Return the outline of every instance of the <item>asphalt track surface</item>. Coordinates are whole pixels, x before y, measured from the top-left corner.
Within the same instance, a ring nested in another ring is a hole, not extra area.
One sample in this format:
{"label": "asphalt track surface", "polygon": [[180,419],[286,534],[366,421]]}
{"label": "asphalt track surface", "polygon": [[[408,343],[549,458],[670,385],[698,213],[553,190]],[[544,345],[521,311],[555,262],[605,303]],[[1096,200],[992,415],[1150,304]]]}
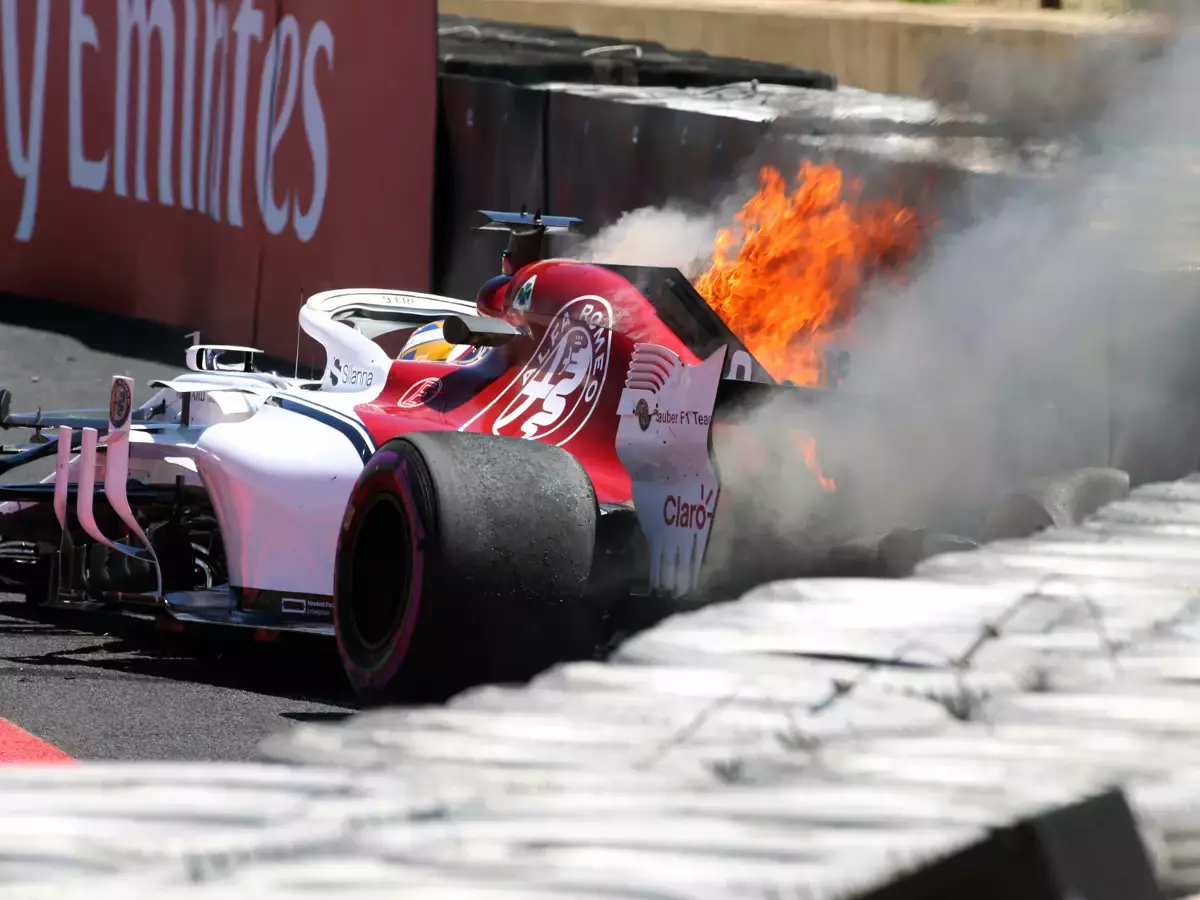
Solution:
{"label": "asphalt track surface", "polygon": [[[243,760],[251,757],[262,739],[297,722],[334,720],[352,711],[353,697],[330,646],[305,644],[294,647],[181,637],[156,631],[150,624],[31,610],[18,598],[0,594],[0,760],[52,760],[64,754],[80,760]],[[186,339],[179,333],[13,298],[0,298],[0,385],[13,391],[13,410],[104,408],[112,375],[123,374],[135,378],[135,400],[149,396],[148,380],[183,371]],[[4,477],[3,481],[32,480],[27,470]],[[2,439],[8,444],[24,438],[27,432],[10,432]],[[38,477],[52,469],[52,463],[33,473]]]}

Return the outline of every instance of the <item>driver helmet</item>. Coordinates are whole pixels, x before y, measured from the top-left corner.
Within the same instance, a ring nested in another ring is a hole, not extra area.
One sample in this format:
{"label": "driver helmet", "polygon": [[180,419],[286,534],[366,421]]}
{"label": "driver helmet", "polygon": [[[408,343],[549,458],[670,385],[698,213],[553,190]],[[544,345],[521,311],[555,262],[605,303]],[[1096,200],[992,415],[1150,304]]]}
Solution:
{"label": "driver helmet", "polygon": [[445,340],[443,332],[443,320],[437,320],[421,326],[411,334],[397,358],[402,361],[417,361],[451,363],[458,365],[466,365],[480,361],[488,348],[451,344]]}

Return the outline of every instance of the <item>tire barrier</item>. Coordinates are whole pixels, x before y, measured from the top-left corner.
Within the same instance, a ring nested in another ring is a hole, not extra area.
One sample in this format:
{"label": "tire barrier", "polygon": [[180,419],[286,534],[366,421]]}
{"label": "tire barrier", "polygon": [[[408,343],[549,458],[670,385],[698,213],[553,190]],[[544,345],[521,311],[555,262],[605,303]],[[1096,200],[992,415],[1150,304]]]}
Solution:
{"label": "tire barrier", "polygon": [[1200,695],[1195,647],[1200,587],[1200,481],[1144,485],[1078,524],[927,559],[911,578],[801,580],[763,585],[736,601],[674,616],[622,644],[608,661],[559,664],[523,687],[485,686],[465,691],[443,706],[375,710],[335,724],[304,724],[266,741],[257,764],[112,764],[0,768],[0,897],[221,897],[418,896],[699,898],[787,896],[871,898],[949,897],[1155,900],[1200,892]]}
{"label": "tire barrier", "polygon": [[582,35],[566,29],[546,28],[444,14],[439,17],[438,32],[440,71],[445,74],[476,76],[526,84],[555,81],[577,81],[589,83],[684,87],[710,86],[755,80],[775,84],[832,91],[838,83],[829,73],[740,59],[716,58],[697,51],[669,51],[660,43],[594,35]]}
{"label": "tire barrier", "polygon": [[433,282],[438,293],[472,299],[487,279],[499,272],[499,255],[506,243],[505,235],[474,230],[480,223],[479,209],[546,208],[546,159],[550,145],[546,133],[546,92],[497,81],[443,74],[439,79],[439,116],[436,195],[433,217],[434,241]]}
{"label": "tire barrier", "polygon": [[929,78],[938,60],[958,51],[980,58],[999,49],[1022,56],[1032,66],[1051,66],[1074,56],[1091,43],[1116,38],[1128,40],[1139,54],[1155,54],[1170,38],[1171,15],[1159,4],[1160,15],[1108,16],[1030,9],[971,9],[955,5],[909,4],[903,6],[859,0],[851,7],[835,0],[810,0],[804,3],[782,3],[769,0],[689,0],[685,2],[641,0],[443,0],[438,7],[445,13],[482,17],[554,28],[567,26],[591,33],[610,34],[620,40],[660,40],[676,54],[682,48],[702,50],[717,57],[744,56],[776,64],[802,64],[835,74],[840,82],[886,93],[916,95],[929,90]]}
{"label": "tire barrier", "polygon": [[[636,98],[612,97],[563,89],[549,92],[548,121],[551,146],[547,177],[548,195],[555,208],[570,210],[585,221],[585,230],[594,231],[601,225],[616,221],[624,212],[648,206],[660,206],[669,202],[694,204],[703,209],[716,200],[737,173],[739,165],[766,133],[765,123],[721,115],[715,105],[711,114],[638,102]],[[571,154],[554,153],[553,147],[573,147]]]}
{"label": "tire barrier", "polygon": [[513,208],[538,206],[584,219],[583,231],[593,233],[631,210],[668,204],[710,210],[742,179],[767,162],[792,172],[803,159],[832,160],[866,181],[869,188],[885,177],[890,191],[898,181],[914,202],[932,206],[943,223],[961,222],[986,211],[988,196],[1000,197],[1019,172],[1054,163],[1053,150],[1017,150],[998,140],[988,124],[943,110],[931,103],[853,91],[830,92],[775,85],[739,84],[710,89],[571,84],[517,85],[453,75],[442,75],[434,290],[469,298],[497,268],[503,240],[470,230],[480,222],[476,211],[503,197]]}

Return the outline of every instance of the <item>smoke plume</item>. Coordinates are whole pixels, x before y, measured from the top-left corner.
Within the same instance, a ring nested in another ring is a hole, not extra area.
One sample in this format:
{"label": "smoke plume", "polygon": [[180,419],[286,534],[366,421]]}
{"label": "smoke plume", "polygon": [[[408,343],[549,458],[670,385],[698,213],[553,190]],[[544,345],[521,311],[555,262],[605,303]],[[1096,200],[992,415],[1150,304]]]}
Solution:
{"label": "smoke plume", "polygon": [[706,267],[714,239],[721,225],[716,213],[691,213],[681,208],[662,208],[648,207],[626,213],[591,239],[580,244],[571,254],[573,258],[602,261],[613,265],[674,267],[692,278]]}
{"label": "smoke plume", "polygon": [[[816,435],[823,469],[837,478],[837,492],[824,494],[794,454],[778,453],[774,466],[748,474],[740,464],[722,465],[723,489],[746,498],[746,530],[833,540],[919,525],[971,534],[989,507],[1025,480],[1084,466],[1116,466],[1130,471],[1135,481],[1181,477],[1200,463],[1200,315],[1200,279],[1188,274],[1200,257],[1200,121],[1193,112],[1200,72],[1200,39],[1195,28],[1181,28],[1160,58],[1136,61],[1126,45],[1114,44],[1037,83],[1034,104],[1027,60],[980,59],[975,69],[955,60],[949,101],[974,107],[1011,126],[1016,142],[1068,129],[1085,143],[1086,153],[1048,179],[1015,180],[1007,196],[965,230],[938,233],[908,285],[877,284],[863,310],[838,341],[852,353],[842,398],[813,413],[775,406],[757,411],[724,452],[731,461],[787,444],[790,432],[800,427]],[[584,250],[596,259],[628,252],[630,261],[678,266],[692,274],[710,246],[713,231],[730,220],[725,206],[707,215],[687,216],[673,210],[638,210],[593,240]]]}

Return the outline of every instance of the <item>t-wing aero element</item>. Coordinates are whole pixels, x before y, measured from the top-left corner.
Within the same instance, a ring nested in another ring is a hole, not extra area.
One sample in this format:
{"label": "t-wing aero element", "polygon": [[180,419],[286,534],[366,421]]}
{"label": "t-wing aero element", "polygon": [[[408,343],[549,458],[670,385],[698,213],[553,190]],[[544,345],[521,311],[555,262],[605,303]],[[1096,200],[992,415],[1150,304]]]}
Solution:
{"label": "t-wing aero element", "polygon": [[479,230],[488,231],[518,232],[537,230],[543,233],[570,233],[573,227],[582,223],[581,219],[572,217],[543,215],[540,210],[530,214],[524,210],[520,212],[510,212],[481,210],[480,212],[488,218],[488,224],[480,226]]}
{"label": "t-wing aero element", "polygon": [[582,220],[570,217],[542,215],[540,209],[531,214],[523,208],[521,212],[508,212],[483,210],[479,211],[489,220],[487,224],[480,226],[478,230],[507,232],[510,236],[507,248],[503,255],[503,274],[511,275],[524,266],[543,259],[545,250],[544,239],[547,234],[569,234]]}

